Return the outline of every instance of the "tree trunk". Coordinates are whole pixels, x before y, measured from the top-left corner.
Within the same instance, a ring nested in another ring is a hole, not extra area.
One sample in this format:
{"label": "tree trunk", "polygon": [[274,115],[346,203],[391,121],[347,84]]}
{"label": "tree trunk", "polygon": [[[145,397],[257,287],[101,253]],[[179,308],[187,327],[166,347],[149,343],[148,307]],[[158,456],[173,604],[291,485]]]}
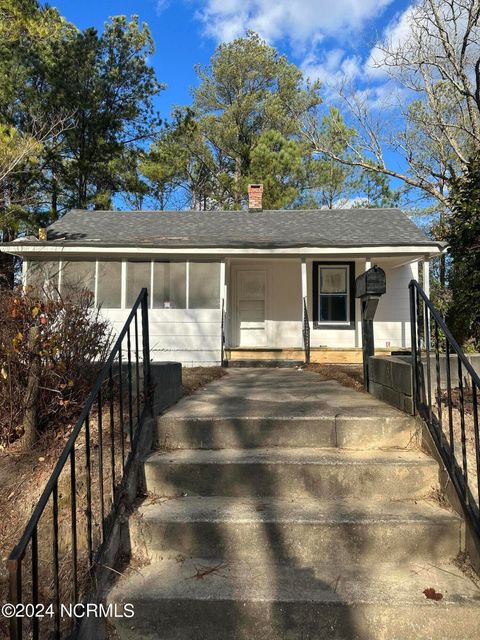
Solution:
{"label": "tree trunk", "polygon": [[242,160],[240,156],[235,159],[235,203],[240,209],[242,198],[241,188],[242,176]]}
{"label": "tree trunk", "polygon": [[440,261],[439,278],[442,289],[445,289],[446,283],[446,257],[443,253],[440,257]]}
{"label": "tree trunk", "polygon": [[32,358],[27,381],[27,387],[25,399],[23,423],[23,436],[21,440],[21,445],[24,450],[31,450],[37,441],[37,408],[40,392],[41,359],[39,352],[39,341],[40,329],[37,325],[29,330],[28,341],[29,351],[32,355]]}

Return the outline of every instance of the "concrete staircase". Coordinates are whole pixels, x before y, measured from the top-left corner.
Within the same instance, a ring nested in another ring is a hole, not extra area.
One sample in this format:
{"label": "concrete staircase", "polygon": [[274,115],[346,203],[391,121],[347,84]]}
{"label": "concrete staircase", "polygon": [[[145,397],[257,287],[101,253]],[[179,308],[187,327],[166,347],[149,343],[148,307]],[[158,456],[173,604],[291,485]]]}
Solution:
{"label": "concrete staircase", "polygon": [[148,497],[131,520],[130,534],[133,554],[151,563],[123,576],[109,595],[110,603],[134,603],[135,618],[111,620],[122,639],[202,640],[417,639],[479,639],[480,590],[450,561],[463,549],[463,520],[433,500],[439,489],[437,463],[414,446],[414,421],[376,400],[304,372],[257,370],[233,372],[208,387],[207,391],[181,401],[173,410],[158,418],[155,449],[144,463]]}

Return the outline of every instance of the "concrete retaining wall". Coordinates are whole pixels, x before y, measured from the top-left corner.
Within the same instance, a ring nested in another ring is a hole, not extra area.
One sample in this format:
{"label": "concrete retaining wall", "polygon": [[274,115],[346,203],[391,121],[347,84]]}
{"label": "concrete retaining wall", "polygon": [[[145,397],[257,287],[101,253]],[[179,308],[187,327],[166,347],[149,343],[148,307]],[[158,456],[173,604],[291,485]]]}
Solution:
{"label": "concrete retaining wall", "polygon": [[413,386],[412,369],[410,361],[403,357],[397,357],[395,356],[385,357],[374,356],[369,359],[369,369],[370,375],[369,390],[372,395],[409,414],[413,414]]}
{"label": "concrete retaining wall", "polygon": [[178,362],[152,362],[151,369],[152,382],[154,386],[154,415],[156,415],[164,409],[177,401],[182,395],[182,365]]}
{"label": "concrete retaining wall", "polygon": [[[376,397],[409,414],[413,414],[413,386],[411,356],[371,357],[369,362],[370,374],[370,392]],[[430,356],[430,381],[433,398],[437,387],[437,361],[433,352]],[[447,380],[446,357],[443,353],[439,355],[440,384],[442,389],[447,388]],[[458,360],[456,355],[450,355],[450,374],[452,387],[458,386]],[[480,353],[465,355],[476,372],[480,374]],[[425,383],[427,376],[427,359],[423,356],[422,363]],[[462,374],[466,374],[464,367]]]}

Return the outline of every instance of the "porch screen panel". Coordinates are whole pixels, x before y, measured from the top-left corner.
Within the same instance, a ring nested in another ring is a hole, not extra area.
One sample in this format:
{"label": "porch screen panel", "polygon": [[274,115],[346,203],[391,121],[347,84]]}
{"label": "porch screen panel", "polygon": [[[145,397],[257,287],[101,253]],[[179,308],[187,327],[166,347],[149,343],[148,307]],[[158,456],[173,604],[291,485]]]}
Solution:
{"label": "porch screen panel", "polygon": [[121,280],[122,274],[122,262],[98,262],[97,302],[97,306],[100,307],[113,309],[121,307],[121,292],[122,284]]}
{"label": "porch screen panel", "polygon": [[167,308],[186,309],[186,263],[166,262],[154,262],[153,285],[153,308]]}
{"label": "porch screen panel", "polygon": [[189,308],[194,309],[219,309],[220,305],[220,263],[204,263],[192,262],[189,266]]}
{"label": "porch screen panel", "polygon": [[95,273],[96,265],[95,261],[84,262],[76,261],[63,262],[61,277],[61,296],[73,296],[82,292],[89,291],[93,297],[95,292]]}
{"label": "porch screen panel", "polygon": [[26,285],[30,291],[36,295],[40,295],[43,293],[47,295],[50,293],[58,290],[59,276],[59,261],[38,261],[34,260],[28,262],[28,265],[26,273]]}
{"label": "porch screen panel", "polygon": [[146,262],[127,262],[127,276],[126,299],[127,308],[132,307],[136,300],[142,288],[148,288],[148,294],[151,295],[151,261]]}

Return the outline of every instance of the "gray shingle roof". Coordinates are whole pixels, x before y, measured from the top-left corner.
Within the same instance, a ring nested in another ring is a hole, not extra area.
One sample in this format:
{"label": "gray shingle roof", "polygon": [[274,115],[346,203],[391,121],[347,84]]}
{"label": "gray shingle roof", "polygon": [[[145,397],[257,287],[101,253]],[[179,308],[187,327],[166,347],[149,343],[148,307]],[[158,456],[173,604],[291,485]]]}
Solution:
{"label": "gray shingle roof", "polygon": [[400,209],[341,209],[337,210],[284,210],[253,212],[243,211],[215,211],[209,212],[187,211],[89,211],[73,210],[48,228],[48,240],[58,244],[84,244],[104,246],[185,247],[246,247],[263,248],[286,247],[343,247],[392,245],[396,246],[415,245],[435,246],[439,244],[429,239]]}

